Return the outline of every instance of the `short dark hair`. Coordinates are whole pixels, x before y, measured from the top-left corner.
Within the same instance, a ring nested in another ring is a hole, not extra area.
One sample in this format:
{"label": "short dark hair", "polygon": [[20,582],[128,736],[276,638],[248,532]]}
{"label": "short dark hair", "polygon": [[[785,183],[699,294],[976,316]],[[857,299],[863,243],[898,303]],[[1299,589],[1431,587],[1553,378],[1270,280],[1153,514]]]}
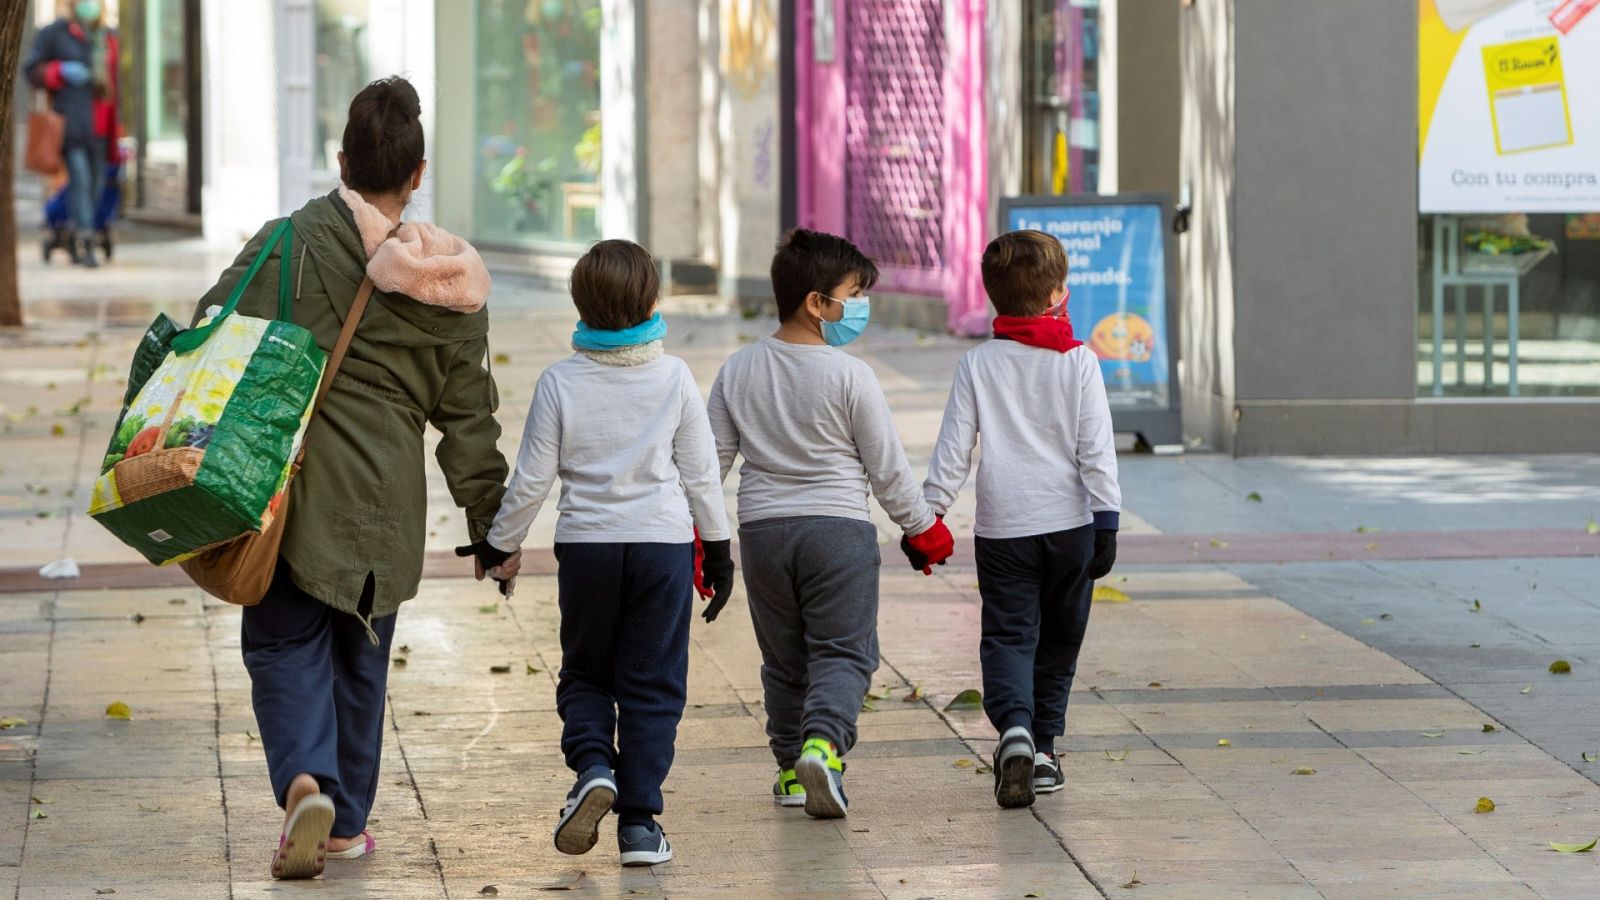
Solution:
{"label": "short dark hair", "polygon": [[786,234],[778,244],[769,270],[780,321],[788,321],[803,305],[806,297],[813,291],[826,294],[853,274],[864,291],[876,283],[879,273],[873,261],[851,242],[839,236],[798,227]]}
{"label": "short dark hair", "polygon": [[569,280],[570,294],[583,322],[593,329],[616,330],[632,327],[648,319],[660,293],[659,272],[649,252],[632,241],[614,239],[597,242],[575,264]]}
{"label": "short dark hair", "polygon": [[374,81],[358,92],[351,102],[342,141],[348,187],[357,191],[383,194],[399,190],[410,180],[425,158],[425,139],[422,125],[420,100],[414,87],[404,78],[393,76]]}
{"label": "short dark hair", "polygon": [[1068,273],[1067,257],[1059,240],[1046,232],[1035,230],[1019,230],[1000,235],[987,245],[981,260],[981,274],[985,290],[1000,315],[1017,316],[1032,316],[1041,314],[1049,306],[1053,293],[1064,284]]}

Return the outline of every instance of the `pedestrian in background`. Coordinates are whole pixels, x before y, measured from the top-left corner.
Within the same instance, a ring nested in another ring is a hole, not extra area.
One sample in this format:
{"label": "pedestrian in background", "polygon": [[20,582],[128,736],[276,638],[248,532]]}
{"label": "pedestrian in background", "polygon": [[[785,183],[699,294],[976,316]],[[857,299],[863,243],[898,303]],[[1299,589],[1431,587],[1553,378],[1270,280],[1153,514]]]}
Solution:
{"label": "pedestrian in background", "polygon": [[[1070,690],[1091,607],[1093,580],[1106,576],[1114,562],[1121,500],[1111,414],[1097,356],[1074,337],[1066,311],[1068,261],[1061,243],[1049,233],[1027,230],[1003,234],[988,245],[980,262],[984,287],[997,312],[993,339],[966,353],[958,365],[924,487],[926,501],[939,513],[949,510],[970,473],[975,445],[982,441],[976,491],[975,552],[982,608],[980,648],[985,712],[1000,736],[993,763],[995,798],[1002,808],[1031,806],[1036,794],[1058,791],[1065,781],[1054,743],[1063,733]],[[913,546],[903,546],[914,568],[927,565]]]}
{"label": "pedestrian in background", "polygon": [[[714,594],[704,618],[711,622],[726,603],[734,584],[729,531],[711,430],[694,377],[683,360],[663,353],[666,325],[655,309],[660,295],[659,274],[649,251],[627,240],[605,240],[592,247],[573,267],[569,290],[581,319],[571,340],[575,353],[544,370],[535,387],[515,472],[488,538],[473,548],[482,567],[499,566],[524,540],[556,477],[562,482],[555,542],[562,659],[556,693],[565,762],[577,776],[555,829],[554,844],[562,853],[585,854],[597,843],[599,823],[614,806],[618,815],[618,845],[623,866],[655,865],[672,859],[671,847],[656,817],[664,811],[662,786],[674,758],[676,733],[686,702],[690,618],[694,591]],[[703,578],[696,570],[696,543],[704,544]]]}
{"label": "pedestrian in background", "polygon": [[[75,261],[92,268],[99,265],[96,255],[96,208],[104,189],[108,165],[116,160],[118,130],[118,88],[119,40],[115,31],[105,26],[102,0],[75,0],[71,12],[38,32],[23,67],[31,84],[48,92],[53,109],[64,118],[63,157],[68,179],[68,202],[72,229],[67,238]],[[46,258],[56,238],[47,236]]]}
{"label": "pedestrian in background", "polygon": [[[290,215],[295,240],[290,256],[294,322],[314,334],[323,350],[332,350],[365,277],[375,285],[346,357],[305,437],[308,454],[292,486],[280,559],[273,585],[260,604],[243,609],[240,647],[252,684],[252,701],[272,786],[286,819],[271,871],[276,878],[310,878],[322,873],[325,858],[359,858],[376,849],[366,827],[378,784],[390,650],[399,606],[417,593],[422,573],[427,495],[424,467],[424,429],[429,422],[443,433],[436,454],[455,503],[466,511],[469,540],[482,540],[500,503],[508,467],[498,449],[497,396],[487,362],[489,272],[472,246],[434,225],[401,221],[426,167],[420,100],[412,85],[397,76],[370,83],[351,101],[340,154],[341,186]],[[281,244],[249,284],[237,308],[241,315],[277,318]],[[199,305],[196,320],[227,298],[281,220],[265,224]],[[513,575],[517,556],[506,561]]]}

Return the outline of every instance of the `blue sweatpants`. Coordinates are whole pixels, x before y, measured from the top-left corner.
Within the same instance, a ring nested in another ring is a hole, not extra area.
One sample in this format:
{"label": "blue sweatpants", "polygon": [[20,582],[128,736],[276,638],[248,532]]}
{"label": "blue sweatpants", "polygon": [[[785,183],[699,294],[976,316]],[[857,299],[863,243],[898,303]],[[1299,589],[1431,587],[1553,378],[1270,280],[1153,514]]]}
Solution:
{"label": "blue sweatpants", "polygon": [[618,792],[615,808],[621,824],[644,824],[663,811],[662,785],[672,765],[676,732],[686,701],[689,626],[693,605],[693,543],[556,543],[562,657],[556,695],[558,711],[563,721],[562,749],[568,766],[577,774],[598,766],[615,770]]}
{"label": "blue sweatpants", "polygon": [[381,752],[389,655],[396,621],[394,614],[371,621],[381,644],[374,646],[359,618],[328,606],[294,586],[286,565],[280,562],[272,588],[258,605],[244,608],[241,637],[244,662],[252,681],[252,701],[276,799],[282,807],[293,779],[300,773],[312,774],[337,811],[331,834],[345,838],[362,833],[375,798]]}
{"label": "blue sweatpants", "polygon": [[1075,529],[1012,539],[975,538],[975,552],[979,591],[982,602],[980,652],[985,712],[999,733],[1017,725],[1029,728],[1040,751],[1053,752],[1055,739],[1063,734],[1069,696],[1090,613],[1093,583],[1088,573],[1093,554],[1094,528],[1089,524]]}

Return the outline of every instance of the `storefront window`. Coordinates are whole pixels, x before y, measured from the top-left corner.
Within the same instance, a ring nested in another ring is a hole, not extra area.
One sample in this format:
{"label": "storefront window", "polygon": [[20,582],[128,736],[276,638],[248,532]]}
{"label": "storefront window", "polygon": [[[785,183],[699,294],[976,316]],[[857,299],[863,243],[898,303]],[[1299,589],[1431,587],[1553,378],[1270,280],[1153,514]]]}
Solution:
{"label": "storefront window", "polygon": [[315,144],[312,151],[314,164],[323,171],[336,171],[350,100],[371,78],[367,46],[368,10],[367,0],[316,0],[315,66],[314,79],[316,101]]}
{"label": "storefront window", "polygon": [[475,79],[477,154],[475,182],[476,235],[481,239],[511,243],[542,241],[581,243],[598,238],[599,185],[601,134],[599,54],[601,12],[599,0],[479,0],[476,11],[476,70]]}
{"label": "storefront window", "polygon": [[1600,214],[1526,214],[1429,215],[1420,217],[1421,299],[1419,314],[1419,390],[1424,395],[1455,397],[1508,396],[1600,396]]}
{"label": "storefront window", "polygon": [[1025,102],[1024,191],[1039,194],[1094,193],[1098,190],[1100,149],[1099,126],[1099,0],[1026,0],[1024,92]]}
{"label": "storefront window", "polygon": [[143,61],[146,96],[146,120],[145,139],[150,142],[179,142],[179,154],[172,155],[172,161],[181,161],[181,143],[184,138],[185,69],[184,62],[184,3],[180,0],[147,0],[144,11],[144,49],[147,55]]}

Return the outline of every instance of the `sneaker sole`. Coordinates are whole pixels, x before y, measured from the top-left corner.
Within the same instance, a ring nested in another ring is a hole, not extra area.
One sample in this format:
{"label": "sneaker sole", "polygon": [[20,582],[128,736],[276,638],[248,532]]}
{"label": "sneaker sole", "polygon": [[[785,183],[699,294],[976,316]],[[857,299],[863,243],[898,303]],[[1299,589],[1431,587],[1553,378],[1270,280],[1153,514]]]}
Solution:
{"label": "sneaker sole", "polygon": [[825,761],[816,757],[804,757],[796,763],[796,778],[805,788],[804,810],[809,816],[820,818],[846,818],[846,805],[843,799],[837,792]]}
{"label": "sneaker sole", "polygon": [[1035,794],[1045,794],[1058,792],[1064,788],[1064,784],[1059,784],[1052,781],[1041,784],[1037,780],[1034,784],[1034,790]]}
{"label": "sneaker sole", "polygon": [[581,795],[577,806],[570,816],[558,824],[554,837],[555,845],[559,852],[571,855],[582,855],[592,849],[598,841],[600,823],[613,806],[616,796],[615,789],[608,785],[600,784],[589,788]]}
{"label": "sneaker sole", "polygon": [[672,857],[670,846],[666,849],[659,851],[627,851],[621,853],[621,864],[625,867],[639,867],[650,866],[669,862]]}
{"label": "sneaker sole", "polygon": [[786,808],[796,808],[805,806],[806,795],[798,795],[780,796],[774,795],[773,799],[776,805]]}
{"label": "sneaker sole", "polygon": [[995,790],[996,801],[1003,808],[1019,808],[1031,806],[1035,800],[1035,788],[1033,782],[1033,774],[1034,764],[1032,750],[1012,754],[1000,760],[1000,779]]}

